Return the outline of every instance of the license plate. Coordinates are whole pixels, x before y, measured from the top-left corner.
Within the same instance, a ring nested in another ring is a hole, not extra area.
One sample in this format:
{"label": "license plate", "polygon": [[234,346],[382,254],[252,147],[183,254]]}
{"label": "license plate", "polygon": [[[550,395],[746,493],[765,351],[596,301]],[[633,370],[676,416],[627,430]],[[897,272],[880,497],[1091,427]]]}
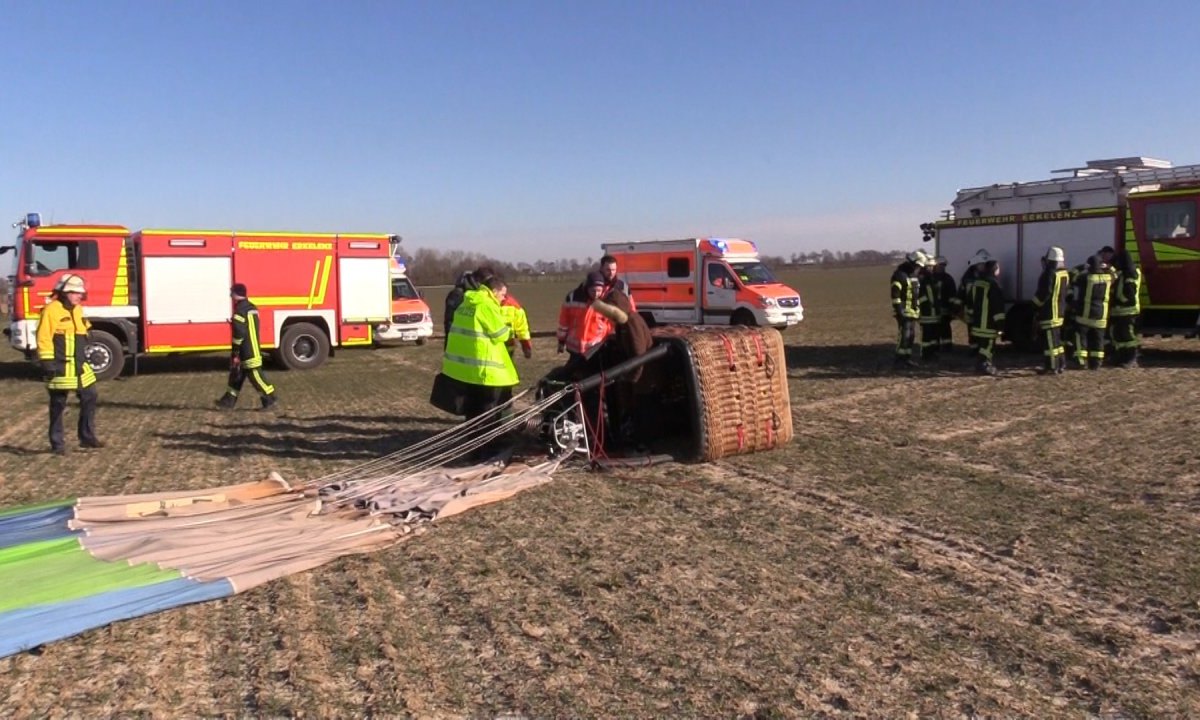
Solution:
{"label": "license plate", "polygon": [[798,324],[799,320],[793,317],[789,317],[786,321],[786,325],[790,327],[790,326]]}
{"label": "license plate", "polygon": [[417,340],[419,336],[416,331],[411,331],[407,332],[402,332],[399,338],[403,341],[412,341]]}

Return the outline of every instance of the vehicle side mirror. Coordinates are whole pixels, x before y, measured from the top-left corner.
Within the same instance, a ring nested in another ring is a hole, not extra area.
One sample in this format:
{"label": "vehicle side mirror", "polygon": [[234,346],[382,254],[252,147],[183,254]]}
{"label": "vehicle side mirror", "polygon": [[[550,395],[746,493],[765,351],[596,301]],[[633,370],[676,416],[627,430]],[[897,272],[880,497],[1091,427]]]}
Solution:
{"label": "vehicle side mirror", "polygon": [[16,249],[17,246],[11,245],[9,246],[0,247],[0,255],[3,255],[7,253]]}

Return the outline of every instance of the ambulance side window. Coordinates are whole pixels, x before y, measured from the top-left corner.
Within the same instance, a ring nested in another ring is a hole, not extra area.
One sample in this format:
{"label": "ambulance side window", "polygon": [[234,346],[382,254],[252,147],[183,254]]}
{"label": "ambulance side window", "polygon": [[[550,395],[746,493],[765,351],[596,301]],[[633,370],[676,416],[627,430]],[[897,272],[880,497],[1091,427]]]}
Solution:
{"label": "ambulance side window", "polygon": [[707,270],[709,284],[715,287],[729,289],[736,289],[736,283],[728,271],[722,266],[716,263],[708,264]]}
{"label": "ambulance side window", "polygon": [[91,270],[99,268],[99,256],[97,243],[93,240],[71,241],[46,241],[36,240],[32,243],[28,261],[27,273],[37,276],[45,276],[61,270]]}
{"label": "ambulance side window", "polygon": [[669,278],[685,278],[691,276],[690,257],[671,257],[667,259],[667,274]]}

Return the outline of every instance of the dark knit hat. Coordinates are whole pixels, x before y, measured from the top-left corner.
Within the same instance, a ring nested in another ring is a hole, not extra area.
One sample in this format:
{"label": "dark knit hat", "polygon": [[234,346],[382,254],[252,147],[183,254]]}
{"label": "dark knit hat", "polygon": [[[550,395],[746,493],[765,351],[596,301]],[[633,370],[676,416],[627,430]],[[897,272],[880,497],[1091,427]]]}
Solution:
{"label": "dark knit hat", "polygon": [[604,275],[598,271],[588,272],[585,282],[585,287],[597,285],[603,286],[607,284]]}
{"label": "dark knit hat", "polygon": [[248,295],[247,289],[245,284],[241,283],[236,283],[231,286],[231,296],[247,297]]}

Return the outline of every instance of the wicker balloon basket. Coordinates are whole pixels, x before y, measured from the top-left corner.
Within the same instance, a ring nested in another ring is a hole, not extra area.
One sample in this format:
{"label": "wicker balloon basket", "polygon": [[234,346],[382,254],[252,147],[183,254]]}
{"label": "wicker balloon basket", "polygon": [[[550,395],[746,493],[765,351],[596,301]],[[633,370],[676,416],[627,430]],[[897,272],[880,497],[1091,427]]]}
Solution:
{"label": "wicker balloon basket", "polygon": [[688,394],[692,396],[691,443],[693,459],[704,462],[735,455],[769,450],[789,442],[793,435],[783,339],[779,332],[770,328],[723,327],[665,327],[652,330],[657,343],[669,343],[687,360],[675,366],[682,371]]}

